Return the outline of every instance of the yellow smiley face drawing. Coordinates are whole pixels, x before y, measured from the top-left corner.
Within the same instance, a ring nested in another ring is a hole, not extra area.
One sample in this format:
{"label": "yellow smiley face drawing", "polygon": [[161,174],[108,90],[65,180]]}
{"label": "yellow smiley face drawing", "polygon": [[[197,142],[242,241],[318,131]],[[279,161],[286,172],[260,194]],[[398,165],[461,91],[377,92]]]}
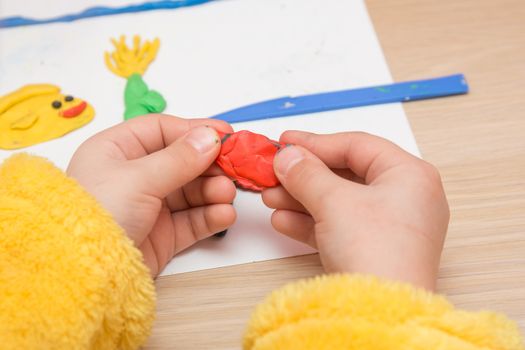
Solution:
{"label": "yellow smiley face drawing", "polygon": [[27,85],[0,98],[0,148],[8,150],[21,148],[44,142],[64,135],[86,124],[92,120],[95,113],[93,107],[84,100],[68,95],[61,94],[59,87],[49,84]]}

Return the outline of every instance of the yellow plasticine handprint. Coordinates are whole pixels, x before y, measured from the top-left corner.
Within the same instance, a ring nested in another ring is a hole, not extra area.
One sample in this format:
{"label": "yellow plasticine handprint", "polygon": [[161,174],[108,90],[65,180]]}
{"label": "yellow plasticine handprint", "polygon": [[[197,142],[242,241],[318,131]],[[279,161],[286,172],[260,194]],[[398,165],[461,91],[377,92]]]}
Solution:
{"label": "yellow plasticine handprint", "polygon": [[121,36],[119,40],[111,39],[115,49],[113,53],[105,52],[105,62],[108,68],[115,74],[128,80],[127,81],[124,96],[125,108],[124,119],[127,120],[140,115],[162,112],[166,106],[166,102],[160,93],[149,89],[142,78],[150,63],[155,59],[160,43],[158,37],[151,41],[145,41],[141,44],[141,37],[136,34],[133,38],[133,47],[128,47],[126,44],[125,36]]}
{"label": "yellow plasticine handprint", "polygon": [[110,70],[117,75],[127,79],[133,74],[143,75],[151,62],[155,59],[160,43],[159,39],[155,38],[152,42],[146,40],[141,46],[141,37],[136,34],[133,38],[133,48],[126,46],[125,36],[121,36],[119,41],[112,39],[111,40],[116,50],[110,54],[109,52],[105,52],[105,63]]}

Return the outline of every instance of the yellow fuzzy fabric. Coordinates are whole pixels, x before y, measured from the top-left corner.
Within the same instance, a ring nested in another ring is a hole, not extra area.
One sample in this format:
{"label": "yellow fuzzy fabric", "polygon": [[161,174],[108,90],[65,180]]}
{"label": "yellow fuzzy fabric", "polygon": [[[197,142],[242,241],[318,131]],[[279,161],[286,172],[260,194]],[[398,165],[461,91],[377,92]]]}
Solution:
{"label": "yellow fuzzy fabric", "polygon": [[46,160],[21,154],[11,157],[0,166],[0,349],[136,349],[146,340],[153,322],[155,298],[153,282],[139,252],[107,212],[73,180],[69,178]]}
{"label": "yellow fuzzy fabric", "polygon": [[523,350],[524,346],[516,324],[501,315],[488,312],[471,313],[457,310],[444,298],[402,283],[382,281],[376,278],[353,275],[330,275],[294,283],[272,293],[255,311],[249,323],[244,339],[244,350],[314,349],[319,350],[357,349],[376,350],[446,350]]}

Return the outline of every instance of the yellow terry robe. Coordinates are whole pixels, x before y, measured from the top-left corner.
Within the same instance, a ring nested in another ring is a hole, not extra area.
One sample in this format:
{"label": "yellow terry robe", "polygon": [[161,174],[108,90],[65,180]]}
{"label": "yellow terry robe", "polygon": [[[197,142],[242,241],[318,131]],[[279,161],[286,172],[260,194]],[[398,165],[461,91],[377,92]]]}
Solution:
{"label": "yellow terry robe", "polygon": [[[18,154],[0,165],[0,349],[136,349],[145,342],[152,326],[155,305],[154,286],[140,253],[103,208],[73,180],[68,178],[45,159]],[[457,310],[443,297],[419,290],[402,283],[383,281],[370,276],[332,275],[296,282],[272,293],[254,312],[245,334],[243,346],[246,350],[289,349],[398,349],[523,350],[524,346],[517,325],[503,316],[488,312],[472,313]]]}

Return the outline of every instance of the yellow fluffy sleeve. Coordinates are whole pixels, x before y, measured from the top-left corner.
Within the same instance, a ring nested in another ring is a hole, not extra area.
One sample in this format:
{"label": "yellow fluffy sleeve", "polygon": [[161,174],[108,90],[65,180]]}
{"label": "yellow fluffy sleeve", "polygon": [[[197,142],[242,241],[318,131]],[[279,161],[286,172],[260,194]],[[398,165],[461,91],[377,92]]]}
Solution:
{"label": "yellow fluffy sleeve", "polygon": [[255,311],[249,323],[244,339],[244,350],[300,350],[337,350],[341,349],[392,350],[523,350],[524,346],[516,324],[501,315],[488,312],[473,313],[456,310],[445,298],[401,283],[382,281],[371,276],[343,275],[329,275],[294,283],[272,293]]}
{"label": "yellow fluffy sleeve", "polygon": [[75,182],[44,159],[21,154],[11,157],[0,166],[0,349],[136,349],[146,340],[153,322],[155,298],[153,282],[139,252],[107,212]]}

